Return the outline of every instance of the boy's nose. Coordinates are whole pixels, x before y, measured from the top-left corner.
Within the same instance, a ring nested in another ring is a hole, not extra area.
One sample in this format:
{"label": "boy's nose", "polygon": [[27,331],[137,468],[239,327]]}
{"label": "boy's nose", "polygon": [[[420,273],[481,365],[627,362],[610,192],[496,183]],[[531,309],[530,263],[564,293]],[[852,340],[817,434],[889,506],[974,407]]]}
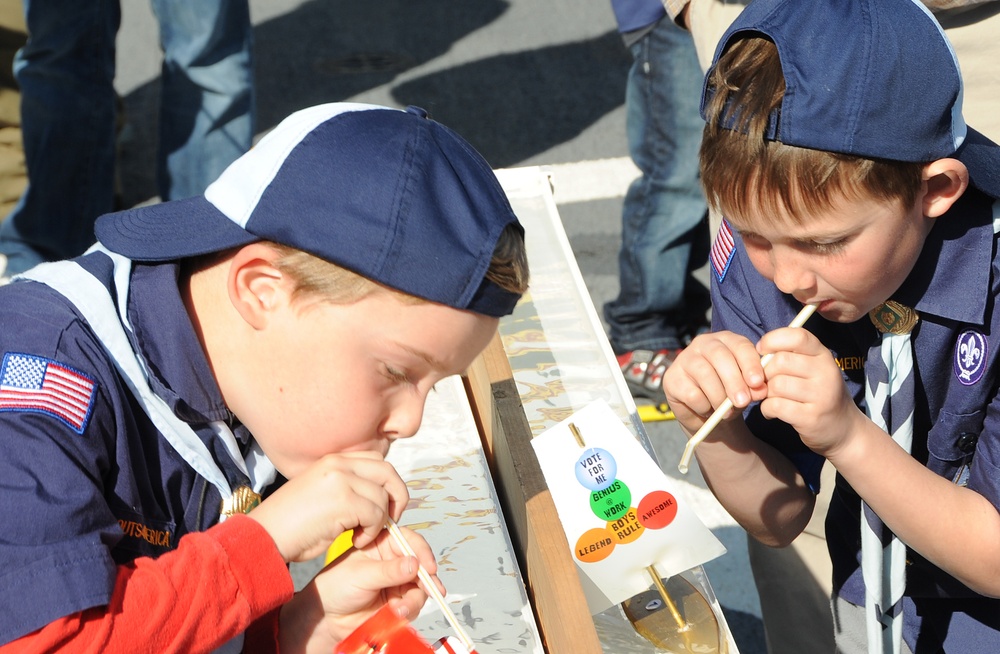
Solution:
{"label": "boy's nose", "polygon": [[417,396],[410,398],[396,406],[391,413],[387,422],[385,431],[394,439],[409,438],[416,434],[421,424],[426,397],[423,393]]}
{"label": "boy's nose", "polygon": [[815,284],[815,277],[809,269],[795,261],[793,257],[788,258],[780,257],[772,257],[773,282],[780,291],[787,294],[796,294],[800,292],[811,290]]}

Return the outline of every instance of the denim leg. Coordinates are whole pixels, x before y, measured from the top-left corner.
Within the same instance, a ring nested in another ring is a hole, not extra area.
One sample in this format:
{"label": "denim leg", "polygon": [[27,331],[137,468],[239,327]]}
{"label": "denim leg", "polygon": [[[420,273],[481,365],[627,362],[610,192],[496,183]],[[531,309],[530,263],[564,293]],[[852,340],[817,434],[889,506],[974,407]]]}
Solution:
{"label": "denim leg", "polygon": [[98,216],[113,209],[116,99],[113,83],[115,68],[115,37],[121,20],[118,0],[24,0],[29,39],[15,57],[14,72],[21,90],[22,131],[29,184],[16,207],[0,228],[0,252],[8,257],[7,275],[21,272],[43,261],[77,256],[94,242],[93,223]]}
{"label": "denim leg", "polygon": [[632,46],[633,63],[628,77],[626,93],[626,124],[630,155],[642,173],[629,187],[623,204],[621,249],[619,255],[620,295],[604,307],[611,343],[616,354],[635,349],[673,348],[683,346],[685,337],[705,324],[710,301],[706,287],[691,274],[706,262],[709,245],[706,205],[699,182],[698,159],[703,123],[698,112],[702,75],[690,34],[677,27],[669,18],[661,19],[654,29]]}
{"label": "denim leg", "polygon": [[159,23],[161,43],[164,53],[161,87],[161,104],[158,164],[158,184],[161,199],[172,200],[199,195],[227,166],[250,148],[254,131],[255,110],[252,59],[252,28],[247,0],[153,0],[152,4]]}

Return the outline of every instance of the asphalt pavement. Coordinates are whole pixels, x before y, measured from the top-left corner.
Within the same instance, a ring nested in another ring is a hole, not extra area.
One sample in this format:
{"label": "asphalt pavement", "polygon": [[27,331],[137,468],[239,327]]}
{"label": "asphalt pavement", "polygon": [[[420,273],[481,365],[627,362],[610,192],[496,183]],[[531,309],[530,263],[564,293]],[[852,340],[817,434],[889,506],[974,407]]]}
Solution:
{"label": "asphalt pavement", "polygon": [[[634,171],[627,157],[623,100],[629,56],[619,40],[608,0],[376,0],[362,3],[343,0],[252,0],[259,133],[265,132],[292,111],[321,102],[356,101],[400,107],[412,104],[426,108],[432,116],[466,137],[495,168],[541,165],[552,166],[561,218],[596,309],[617,294],[617,263],[622,195]],[[121,182],[126,204],[156,201],[154,168],[160,61],[156,25],[147,0],[122,0],[123,19],[118,41],[118,72],[116,83],[127,121],[121,144]],[[647,430],[665,472],[686,484],[705,502],[705,522],[728,548],[728,553],[705,566],[742,654],[765,653],[759,605],[749,570],[743,532],[712,500],[696,467],[684,478],[675,469],[685,442],[674,422],[647,423]]]}

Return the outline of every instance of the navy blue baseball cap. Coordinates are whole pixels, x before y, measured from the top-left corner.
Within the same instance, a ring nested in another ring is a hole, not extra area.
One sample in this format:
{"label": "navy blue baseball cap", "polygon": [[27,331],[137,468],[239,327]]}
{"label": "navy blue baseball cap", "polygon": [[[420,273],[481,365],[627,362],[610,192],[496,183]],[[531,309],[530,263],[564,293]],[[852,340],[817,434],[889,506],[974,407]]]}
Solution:
{"label": "navy blue baseball cap", "polygon": [[95,225],[98,240],[108,249],[140,262],[169,261],[221,251],[265,240],[303,250],[391,288],[444,305],[498,317],[511,313],[519,297],[484,278],[501,232],[512,223],[524,233],[490,166],[466,141],[413,106],[405,110],[362,104],[330,103],[298,111],[281,122],[250,151],[228,167],[200,196],[103,215]]}
{"label": "navy blue baseball cap", "polygon": [[[765,36],[776,44],[786,85],[783,102],[770,118],[767,138],[789,145],[865,157],[911,162],[927,162],[948,157],[958,158],[968,167],[972,184],[993,197],[1000,197],[1000,147],[965,124],[962,112],[963,86],[958,62],[953,48],[935,18],[921,2],[913,0],[752,0],[725,32],[716,49],[712,68],[731,43],[742,36]],[[714,90],[706,79],[701,105],[703,117]],[[737,108],[730,116],[739,117]]]}

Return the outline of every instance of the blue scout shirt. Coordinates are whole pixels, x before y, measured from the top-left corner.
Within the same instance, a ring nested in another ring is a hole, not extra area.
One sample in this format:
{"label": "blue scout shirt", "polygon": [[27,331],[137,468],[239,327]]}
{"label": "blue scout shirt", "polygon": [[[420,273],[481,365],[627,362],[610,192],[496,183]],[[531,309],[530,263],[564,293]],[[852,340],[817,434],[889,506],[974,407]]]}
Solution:
{"label": "blue scout shirt", "polygon": [[[13,599],[0,614],[0,644],[18,638],[60,617],[109,602],[117,566],[141,556],[156,556],[174,548],[185,533],[205,530],[219,521],[221,493],[197,473],[160,435],[116,371],[114,364],[76,308],[57,292],[37,282],[22,281],[0,288],[0,489],[0,595]],[[250,441],[248,431],[232,422],[177,289],[178,264],[136,265],[132,271],[127,314],[133,328],[132,343],[146,364],[152,388],[199,436],[234,489],[248,479],[228,455],[208,423],[227,420],[241,443]],[[111,259],[98,251],[76,260],[110,289],[113,271]]]}
{"label": "blue scout shirt", "polygon": [[[1000,258],[994,226],[993,200],[971,187],[947,215],[937,218],[916,265],[894,298],[918,311],[921,320],[912,334],[916,380],[913,456],[937,474],[976,490],[1000,509],[1000,403],[998,399],[1000,339]],[[949,652],[1000,651],[1000,600],[981,597],[912,551],[908,553],[906,619],[903,632],[912,649],[920,633],[920,651],[937,652],[943,643]],[[789,324],[802,305],[780,292],[751,266],[738,234],[730,234],[725,224],[713,248],[713,329],[737,332],[756,342],[764,333]],[[860,498],[839,475],[826,522],[827,541],[834,568],[834,590],[844,599],[863,606],[864,589],[860,567]],[[832,350],[855,402],[864,409],[864,364],[869,350],[880,336],[867,317],[852,324],[831,323],[816,315],[805,326]],[[815,490],[824,459],[806,448],[788,424],[764,419],[754,404],[744,414],[753,433],[787,454]]]}

